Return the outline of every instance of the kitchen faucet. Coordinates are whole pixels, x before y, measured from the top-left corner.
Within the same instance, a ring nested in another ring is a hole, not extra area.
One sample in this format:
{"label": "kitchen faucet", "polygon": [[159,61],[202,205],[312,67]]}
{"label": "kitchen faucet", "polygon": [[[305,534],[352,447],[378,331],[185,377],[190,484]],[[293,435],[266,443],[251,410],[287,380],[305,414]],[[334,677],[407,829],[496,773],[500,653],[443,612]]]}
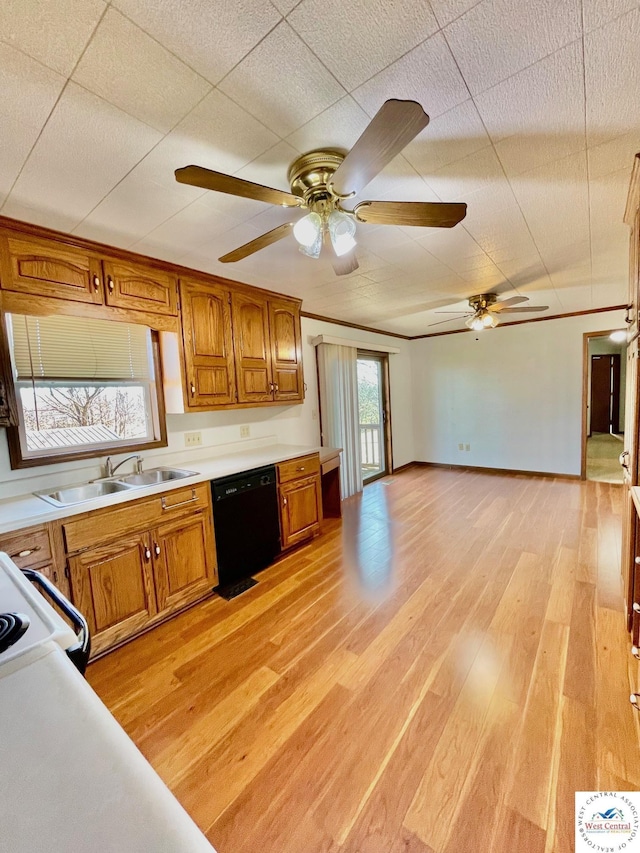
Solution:
{"label": "kitchen faucet", "polygon": [[142,467],[143,459],[140,455],[132,454],[119,462],[114,467],[110,456],[107,457],[105,464],[105,477],[112,477],[119,467],[130,459],[136,459],[135,468],[135,474],[142,474]]}

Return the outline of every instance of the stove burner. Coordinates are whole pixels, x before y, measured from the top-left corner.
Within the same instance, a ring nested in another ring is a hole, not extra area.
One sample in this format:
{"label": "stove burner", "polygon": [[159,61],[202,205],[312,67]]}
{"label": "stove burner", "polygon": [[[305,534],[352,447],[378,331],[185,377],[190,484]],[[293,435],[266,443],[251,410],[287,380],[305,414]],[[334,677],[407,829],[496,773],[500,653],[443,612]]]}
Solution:
{"label": "stove burner", "polygon": [[5,651],[21,638],[31,624],[28,615],[17,613],[0,613],[0,653]]}

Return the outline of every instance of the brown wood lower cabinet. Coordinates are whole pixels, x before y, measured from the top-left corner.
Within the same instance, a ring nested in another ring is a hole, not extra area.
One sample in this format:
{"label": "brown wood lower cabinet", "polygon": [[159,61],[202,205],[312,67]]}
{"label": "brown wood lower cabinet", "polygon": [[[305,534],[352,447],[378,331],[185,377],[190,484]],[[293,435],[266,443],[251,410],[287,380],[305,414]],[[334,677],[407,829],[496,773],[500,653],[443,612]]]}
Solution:
{"label": "brown wood lower cabinet", "polygon": [[211,518],[203,513],[197,513],[192,517],[164,524],[155,531],[153,537],[153,560],[155,584],[158,607],[159,611],[174,610],[202,596],[218,582],[212,562],[212,555],[216,553]]}
{"label": "brown wood lower cabinet", "polygon": [[278,490],[280,509],[281,543],[283,550],[318,535],[322,518],[322,501],[319,458],[316,453],[309,456],[281,463],[277,466],[279,483]]}
{"label": "brown wood lower cabinet", "polygon": [[129,536],[119,542],[88,550],[69,559],[74,602],[87,619],[92,637],[93,652],[99,652],[142,630],[157,612],[149,537],[142,534]]}
{"label": "brown wood lower cabinet", "polygon": [[204,483],[87,514],[62,522],[67,549],[73,601],[87,618],[92,635],[92,654],[99,654],[144,630],[174,612],[204,597],[218,583],[209,484]]}

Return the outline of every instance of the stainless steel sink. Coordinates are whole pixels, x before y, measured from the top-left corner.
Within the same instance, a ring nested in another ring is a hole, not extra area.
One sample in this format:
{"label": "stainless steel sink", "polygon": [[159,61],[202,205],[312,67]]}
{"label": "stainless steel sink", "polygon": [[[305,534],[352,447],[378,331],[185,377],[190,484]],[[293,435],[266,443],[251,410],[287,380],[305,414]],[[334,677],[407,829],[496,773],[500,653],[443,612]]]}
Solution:
{"label": "stainless steel sink", "polygon": [[45,490],[34,493],[39,497],[55,506],[65,506],[92,500],[96,498],[124,491],[167,482],[192,476],[197,473],[189,470],[161,467],[140,473],[136,473],[112,479],[97,480],[86,484],[53,490]]}
{"label": "stainless steel sink", "polygon": [[55,506],[65,506],[92,500],[99,497],[128,490],[133,487],[122,482],[108,481],[101,481],[63,488],[57,490],[36,492],[35,494],[39,497]]}
{"label": "stainless steel sink", "polygon": [[177,469],[165,467],[160,467],[140,473],[136,473],[124,476],[118,478],[117,482],[125,484],[129,487],[140,487],[159,484],[178,479],[194,476],[196,472],[181,469]]}

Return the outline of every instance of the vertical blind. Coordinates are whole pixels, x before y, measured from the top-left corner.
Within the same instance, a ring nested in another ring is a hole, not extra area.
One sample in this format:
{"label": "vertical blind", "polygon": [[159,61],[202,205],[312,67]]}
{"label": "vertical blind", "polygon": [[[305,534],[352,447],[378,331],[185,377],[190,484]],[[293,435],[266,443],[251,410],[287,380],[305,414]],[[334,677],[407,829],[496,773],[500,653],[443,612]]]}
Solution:
{"label": "vertical blind", "polygon": [[59,316],[38,317],[12,314],[10,318],[9,331],[16,381],[62,380],[77,381],[149,381],[151,377],[151,343],[150,330],[144,326],[113,321]]}
{"label": "vertical blind", "polygon": [[318,364],[319,387],[322,421],[322,446],[339,447],[343,448],[343,460],[341,474],[341,494],[343,499],[363,490],[359,421],[357,367],[357,348],[321,343],[316,348]]}

